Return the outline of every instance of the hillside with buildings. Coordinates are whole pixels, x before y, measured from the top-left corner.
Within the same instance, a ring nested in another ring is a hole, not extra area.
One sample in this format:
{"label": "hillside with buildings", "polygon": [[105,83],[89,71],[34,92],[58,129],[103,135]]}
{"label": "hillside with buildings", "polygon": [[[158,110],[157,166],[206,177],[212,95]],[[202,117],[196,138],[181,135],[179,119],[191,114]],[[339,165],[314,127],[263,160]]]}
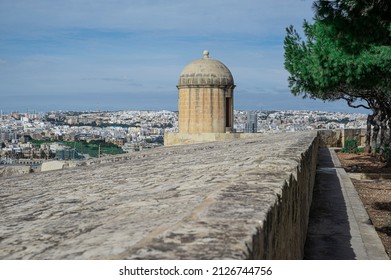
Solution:
{"label": "hillside with buildings", "polygon": [[[40,114],[21,114],[13,113],[9,115],[1,115],[0,125],[1,163],[6,164],[18,163],[17,159],[64,159],[75,158],[87,158],[91,156],[99,156],[113,153],[103,148],[108,146],[117,147],[123,152],[129,152],[161,145],[163,141],[164,128],[172,127],[176,122],[176,114],[172,112],[123,111],[121,112],[91,112],[87,113],[75,112],[55,112]],[[103,149],[98,153],[86,153],[86,146],[94,142]]]}
{"label": "hillside with buildings", "polygon": [[[29,164],[25,159],[33,160],[32,164],[39,164],[46,160],[85,159],[123,152],[134,152],[163,145],[164,131],[178,132],[178,113],[170,111],[117,111],[115,112],[53,112],[37,114],[27,114],[14,113],[1,116],[0,123],[0,164],[4,165],[15,164]],[[335,113],[315,111],[246,111],[234,110],[234,132],[247,132],[246,127],[250,126],[249,112],[256,121],[256,125],[252,124],[252,132],[261,133],[278,133],[324,129],[363,128],[366,124],[366,115],[362,114]],[[91,146],[95,143],[94,151],[89,151],[87,145]],[[110,145],[119,149],[105,149]]]}

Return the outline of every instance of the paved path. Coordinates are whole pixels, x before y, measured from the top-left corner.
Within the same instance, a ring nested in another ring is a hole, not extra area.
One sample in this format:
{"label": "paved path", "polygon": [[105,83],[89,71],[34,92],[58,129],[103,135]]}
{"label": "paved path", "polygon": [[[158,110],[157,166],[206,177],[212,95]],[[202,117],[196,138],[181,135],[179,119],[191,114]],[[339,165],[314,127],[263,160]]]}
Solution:
{"label": "paved path", "polygon": [[305,250],[305,259],[330,260],[350,260],[357,259],[361,260],[376,259],[389,259],[380,240],[354,187],[349,177],[341,165],[333,149],[321,148],[319,152],[319,160],[315,184],[306,245]]}

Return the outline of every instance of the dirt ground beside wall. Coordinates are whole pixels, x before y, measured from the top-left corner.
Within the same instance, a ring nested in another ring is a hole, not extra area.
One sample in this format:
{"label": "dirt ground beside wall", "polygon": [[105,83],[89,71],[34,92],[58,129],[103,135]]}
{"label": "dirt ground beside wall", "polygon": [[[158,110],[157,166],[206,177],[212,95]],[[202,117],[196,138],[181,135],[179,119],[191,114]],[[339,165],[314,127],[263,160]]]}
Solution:
{"label": "dirt ground beside wall", "polygon": [[[363,203],[374,226],[384,246],[389,257],[391,258],[391,168],[385,168],[383,164],[370,155],[364,154],[357,154],[337,153],[342,165],[348,173],[357,173],[353,175],[352,181]],[[385,175],[385,178],[378,178],[382,175]],[[371,175],[371,179],[366,178]]]}

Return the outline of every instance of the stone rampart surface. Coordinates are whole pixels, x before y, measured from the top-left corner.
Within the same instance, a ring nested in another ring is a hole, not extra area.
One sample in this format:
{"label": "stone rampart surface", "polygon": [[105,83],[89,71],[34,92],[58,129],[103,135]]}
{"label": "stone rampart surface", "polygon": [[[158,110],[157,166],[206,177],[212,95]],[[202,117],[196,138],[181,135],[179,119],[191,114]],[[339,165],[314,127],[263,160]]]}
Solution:
{"label": "stone rampart surface", "polygon": [[0,177],[15,176],[15,175],[26,174],[31,172],[31,170],[30,166],[16,165],[2,165],[4,166],[0,166]]}
{"label": "stone rampart surface", "polygon": [[166,132],[164,136],[164,146],[181,145],[196,144],[200,143],[220,141],[235,139],[247,139],[252,138],[263,137],[265,134],[257,133],[182,133]]}
{"label": "stone rampart surface", "polygon": [[211,143],[161,148],[138,153],[134,157],[123,160],[119,157],[110,162],[40,173],[0,178],[0,259],[298,259],[302,258],[315,173],[318,139],[315,131],[273,135],[252,139],[236,139]]}

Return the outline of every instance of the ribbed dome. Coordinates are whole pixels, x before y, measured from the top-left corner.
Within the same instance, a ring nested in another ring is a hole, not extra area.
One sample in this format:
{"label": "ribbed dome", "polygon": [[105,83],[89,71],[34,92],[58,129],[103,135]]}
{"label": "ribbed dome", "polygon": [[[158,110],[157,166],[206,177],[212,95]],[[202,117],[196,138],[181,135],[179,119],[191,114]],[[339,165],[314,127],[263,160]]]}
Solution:
{"label": "ribbed dome", "polygon": [[217,60],[209,58],[209,52],[204,50],[204,57],[200,59],[194,61],[186,66],[183,70],[181,74],[179,79],[178,86],[234,86],[234,80],[232,75],[229,69],[221,62]]}

